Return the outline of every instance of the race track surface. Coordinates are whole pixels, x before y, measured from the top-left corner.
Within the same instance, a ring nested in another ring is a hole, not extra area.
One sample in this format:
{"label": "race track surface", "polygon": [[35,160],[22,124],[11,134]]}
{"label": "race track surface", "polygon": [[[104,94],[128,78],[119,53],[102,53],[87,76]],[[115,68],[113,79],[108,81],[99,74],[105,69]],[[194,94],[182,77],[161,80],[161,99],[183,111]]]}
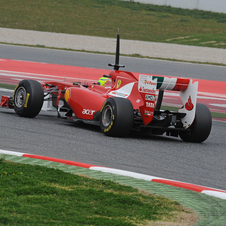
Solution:
{"label": "race track surface", "polygon": [[212,131],[210,137],[203,144],[186,143],[178,138],[167,137],[163,136],[150,136],[147,134],[132,133],[128,138],[113,138],[104,136],[100,131],[99,127],[82,124],[78,124],[70,123],[56,117],[56,113],[42,112],[34,119],[21,118],[15,114],[13,110],[0,108],[0,122],[1,126],[0,135],[0,149],[6,150],[23,152],[69,160],[136,172],[200,185],[210,187],[226,190],[225,165],[225,142],[226,124],[222,122],[214,121]]}
{"label": "race track surface", "polygon": [[[130,171],[196,184],[226,190],[225,165],[226,126],[225,122],[214,121],[210,137],[204,143],[200,144],[186,143],[177,138],[161,136],[150,136],[147,134],[132,133],[128,138],[113,138],[104,136],[98,127],[81,124],[72,124],[57,118],[55,112],[41,112],[35,119],[28,119],[22,118],[16,115],[13,110],[0,108],[0,149],[29,153],[76,161]],[[208,80],[213,80],[213,73],[216,81],[225,82],[225,67],[221,67],[201,65],[185,64],[160,61],[144,60],[140,59],[122,58],[126,61],[132,61],[133,69],[129,68],[128,63],[126,69],[129,70],[142,73],[148,73],[150,67],[154,71],[148,74],[153,74],[177,76],[183,72],[183,77],[189,77]],[[71,52],[63,51],[35,50],[38,48],[32,48],[29,56],[29,48],[18,48],[21,53],[20,57],[10,46],[8,53],[5,48],[3,55],[1,50],[0,59],[28,60],[38,62],[61,64],[65,64],[70,61],[72,66],[73,64],[80,67],[91,67],[95,64],[97,69],[110,70],[106,67],[102,66],[102,56],[91,54],[81,54],[80,61],[77,52],[76,56]],[[113,59],[109,62],[114,62],[114,57],[110,56],[104,57],[106,61]],[[98,57],[101,63],[98,66],[97,59]],[[61,63],[60,62],[62,58],[67,59]],[[143,65],[142,69],[136,65]],[[0,96],[5,93],[1,91]]]}

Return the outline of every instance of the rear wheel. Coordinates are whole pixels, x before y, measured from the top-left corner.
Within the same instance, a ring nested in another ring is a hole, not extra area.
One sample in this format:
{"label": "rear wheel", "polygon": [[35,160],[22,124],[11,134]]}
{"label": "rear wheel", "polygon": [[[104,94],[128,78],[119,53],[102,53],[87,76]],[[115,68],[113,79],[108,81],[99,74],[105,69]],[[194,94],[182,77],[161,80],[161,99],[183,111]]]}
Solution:
{"label": "rear wheel", "polygon": [[196,106],[196,112],[194,121],[190,128],[190,133],[186,132],[188,131],[183,131],[179,134],[182,140],[189,142],[195,142],[200,143],[206,140],[208,137],[210,133],[212,125],[212,117],[209,109],[206,105],[198,103]]}
{"label": "rear wheel", "polygon": [[39,82],[32,80],[22,80],[18,85],[15,90],[13,95],[14,109],[16,113],[20,116],[25,117],[32,118],[38,115],[42,107],[44,98],[44,94],[42,86]]}
{"label": "rear wheel", "polygon": [[104,103],[101,110],[100,121],[100,126],[101,130],[105,135],[110,136],[122,137],[128,135],[130,132],[132,128],[133,124],[133,106],[130,100],[122,98],[114,97],[109,97]]}

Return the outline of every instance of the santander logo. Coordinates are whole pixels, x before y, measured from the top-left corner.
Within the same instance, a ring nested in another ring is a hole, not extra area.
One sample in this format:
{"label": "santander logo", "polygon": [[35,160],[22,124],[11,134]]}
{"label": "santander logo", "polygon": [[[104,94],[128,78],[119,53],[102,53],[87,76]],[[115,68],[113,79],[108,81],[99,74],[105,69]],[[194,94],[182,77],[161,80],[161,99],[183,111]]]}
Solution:
{"label": "santander logo", "polygon": [[188,102],[186,102],[185,106],[186,110],[191,111],[192,110],[194,106],[191,99],[191,95],[190,97],[189,95]]}

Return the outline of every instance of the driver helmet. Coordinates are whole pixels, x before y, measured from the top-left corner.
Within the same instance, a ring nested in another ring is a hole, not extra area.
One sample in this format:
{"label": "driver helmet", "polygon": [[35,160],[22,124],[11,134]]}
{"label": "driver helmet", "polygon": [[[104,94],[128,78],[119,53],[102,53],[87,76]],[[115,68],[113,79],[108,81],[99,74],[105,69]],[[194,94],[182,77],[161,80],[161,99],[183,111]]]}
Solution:
{"label": "driver helmet", "polygon": [[97,85],[104,86],[111,86],[111,79],[106,77],[103,77],[99,78],[99,79],[97,83]]}

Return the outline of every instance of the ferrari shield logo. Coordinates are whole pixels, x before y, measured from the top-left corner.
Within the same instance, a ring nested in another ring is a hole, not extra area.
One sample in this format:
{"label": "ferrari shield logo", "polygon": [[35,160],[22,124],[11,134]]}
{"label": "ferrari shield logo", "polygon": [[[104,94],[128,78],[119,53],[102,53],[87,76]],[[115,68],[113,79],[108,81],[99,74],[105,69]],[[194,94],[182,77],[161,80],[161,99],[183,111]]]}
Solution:
{"label": "ferrari shield logo", "polygon": [[117,83],[117,90],[119,88],[121,84],[121,80],[118,80]]}

